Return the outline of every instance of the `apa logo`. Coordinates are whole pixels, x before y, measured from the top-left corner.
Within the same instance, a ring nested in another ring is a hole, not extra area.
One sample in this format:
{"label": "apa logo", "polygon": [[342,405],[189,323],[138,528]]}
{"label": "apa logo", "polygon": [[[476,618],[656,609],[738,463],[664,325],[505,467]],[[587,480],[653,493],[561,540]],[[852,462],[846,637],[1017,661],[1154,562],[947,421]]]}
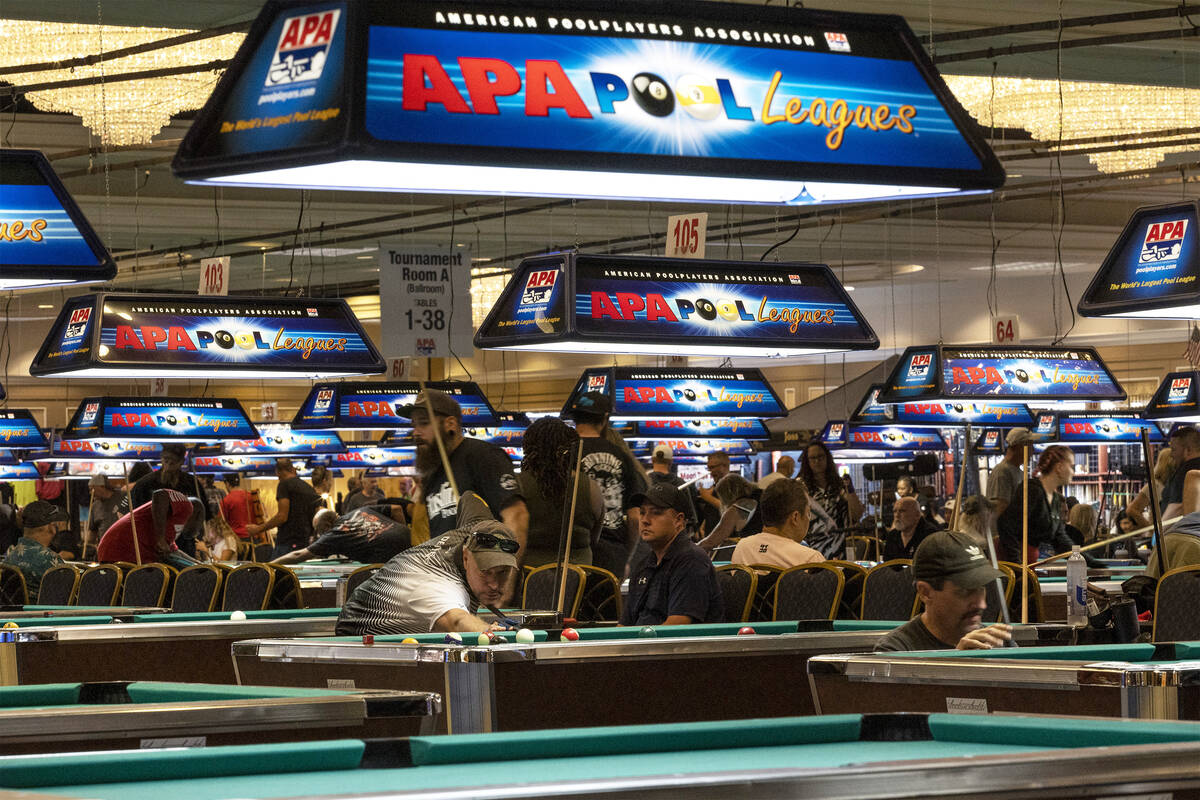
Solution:
{"label": "apa logo", "polygon": [[314,403],[314,412],[320,412],[327,411],[331,406],[334,394],[334,390],[320,390],[317,393]]}
{"label": "apa logo", "polygon": [[88,403],[85,407],[81,420],[81,425],[86,426],[94,424],[99,410],[99,403]]}
{"label": "apa logo", "polygon": [[788,278],[790,283],[794,285],[802,285],[802,279],[800,275],[796,274],[788,274]]}
{"label": "apa logo", "polygon": [[72,311],[63,337],[64,341],[78,339],[83,337],[87,329],[90,318],[91,311],[91,307],[84,307]]}
{"label": "apa logo", "polygon": [[548,303],[552,295],[558,274],[558,269],[551,270],[541,270],[530,272],[521,298],[520,305],[540,305]]}
{"label": "apa logo", "polygon": [[586,392],[597,391],[601,392],[605,391],[607,382],[607,375],[593,375],[588,377]]}
{"label": "apa logo", "polygon": [[1179,259],[1188,224],[1188,218],[1152,223],[1147,228],[1139,258],[1139,263],[1145,264]]}
{"label": "apa logo", "polygon": [[828,436],[830,440],[841,440],[843,433],[843,424],[831,424],[829,428],[829,432]]}
{"label": "apa logo", "polygon": [[1038,418],[1036,433],[1043,435],[1047,435],[1053,432],[1054,428],[1055,419],[1053,415],[1043,415]]}
{"label": "apa logo", "polygon": [[264,87],[271,87],[315,81],[321,76],[340,15],[340,8],[317,13],[288,18],[284,21],[280,37],[264,82]]}
{"label": "apa logo", "polygon": [[911,359],[908,371],[908,377],[922,379],[928,376],[932,358],[931,354],[916,354]]}
{"label": "apa logo", "polygon": [[307,307],[306,310],[307,316],[311,317],[315,317],[319,316],[319,312],[317,308],[313,307]]}
{"label": "apa logo", "polygon": [[828,46],[831,51],[842,52],[851,52],[851,47],[847,37],[844,33],[836,32],[825,32],[824,36]]}
{"label": "apa logo", "polygon": [[433,338],[419,338],[415,340],[415,346],[418,356],[431,356],[435,355],[437,347],[436,342]]}
{"label": "apa logo", "polygon": [[985,436],[984,445],[987,447],[993,447],[998,445],[999,435],[997,431],[989,431]]}
{"label": "apa logo", "polygon": [[1173,400],[1181,400],[1187,397],[1190,391],[1191,377],[1185,377],[1183,378],[1176,378],[1172,380],[1169,392],[1168,399]]}

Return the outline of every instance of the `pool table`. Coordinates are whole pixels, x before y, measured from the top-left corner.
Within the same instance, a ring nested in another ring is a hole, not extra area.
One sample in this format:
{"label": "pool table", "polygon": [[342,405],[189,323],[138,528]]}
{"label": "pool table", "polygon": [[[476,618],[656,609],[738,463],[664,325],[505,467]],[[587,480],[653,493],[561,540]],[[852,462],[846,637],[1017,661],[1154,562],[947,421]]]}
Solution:
{"label": "pool table", "polygon": [[93,682],[0,688],[0,753],[8,754],[160,747],[211,746],[323,739],[349,736],[365,738],[406,736],[432,732],[442,707],[438,694],[411,692],[338,692],[329,690],[155,682]]}
{"label": "pool table", "polygon": [[906,797],[1003,798],[1196,798],[1200,789],[1200,724],[931,714],[927,715],[854,715],[612,727],[363,741],[355,739],[314,742],[58,756],[54,758],[0,757],[0,789],[25,792],[21,797],[92,798],[96,800],[219,800],[284,797],[491,798],[569,796],[596,798],[688,798],[692,800],[791,798],[838,800]]}
{"label": "pool table", "polygon": [[366,564],[340,559],[317,559],[284,566],[297,575],[305,605],[310,608],[329,607],[339,607],[344,604],[346,580],[348,575]]}
{"label": "pool table", "polygon": [[[580,628],[578,642],[560,642],[557,631],[535,630],[535,643],[519,645],[508,633],[508,643],[480,647],[469,633],[464,645],[447,645],[443,633],[417,635],[418,644],[404,644],[401,636],[375,636],[369,645],[360,637],[338,637],[291,641],[275,639],[236,642],[232,650],[239,683],[334,688],[407,689],[442,693],[446,708],[446,733],[470,733],[611,724],[744,718],[749,715],[788,716],[815,713],[803,670],[807,658],[820,653],[869,652],[880,637],[900,623],[884,621],[824,621],[825,631],[797,632],[811,625],[794,621],[752,623],[755,635],[735,635],[743,623],[654,627],[655,637],[642,639],[639,627]],[[1030,625],[1017,633],[1025,644],[1033,644],[1042,632]],[[553,694],[553,704],[536,695],[542,687]]]}
{"label": "pool table", "polygon": [[14,619],[19,628],[0,628],[0,686],[91,681],[122,681],[149,680],[203,683],[237,683],[229,651],[233,641],[265,637],[297,637],[330,636],[334,631],[338,609],[307,609],[299,610],[246,612],[246,621],[230,621],[228,612],[181,613],[134,615],[124,622],[109,615]]}
{"label": "pool table", "polygon": [[0,625],[7,621],[15,621],[28,618],[99,616],[116,617],[123,621],[136,615],[147,615],[167,612],[171,609],[156,607],[99,606],[21,605],[0,605]]}
{"label": "pool table", "polygon": [[[1067,581],[1065,575],[1040,577],[1038,582],[1042,595],[1046,621],[1051,622],[1058,622],[1065,621],[1067,614]],[[1090,587],[1101,589],[1107,596],[1113,596],[1121,594],[1121,585],[1127,578],[1121,577],[1113,578],[1089,577],[1088,582]],[[1019,593],[1013,597],[1019,609]]]}
{"label": "pool table", "polygon": [[815,702],[821,713],[847,713],[957,711],[1023,713],[1049,711],[1060,714],[1160,719],[1200,720],[1200,642],[1001,649],[986,651],[936,651],[870,654],[824,655],[809,659],[807,668]]}

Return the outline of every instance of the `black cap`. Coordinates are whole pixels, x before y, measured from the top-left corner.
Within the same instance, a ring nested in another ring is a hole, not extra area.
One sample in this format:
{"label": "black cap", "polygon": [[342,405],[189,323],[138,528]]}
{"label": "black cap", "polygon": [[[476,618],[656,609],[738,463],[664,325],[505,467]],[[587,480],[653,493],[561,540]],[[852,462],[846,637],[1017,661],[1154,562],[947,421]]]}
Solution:
{"label": "black cap", "polygon": [[423,411],[427,413],[431,406],[435,415],[445,417],[454,417],[461,420],[462,414],[461,406],[447,393],[436,389],[426,388],[418,393],[413,403],[402,407],[397,412],[400,416],[411,419],[415,411]]}
{"label": "black cap", "polygon": [[1002,576],[1001,572],[990,564],[981,547],[967,534],[954,531],[938,531],[928,536],[918,547],[914,556],[913,572],[915,580],[931,582],[940,579],[949,579],[964,589],[971,590],[977,589]]}
{"label": "black cap", "polygon": [[599,416],[612,414],[613,406],[612,400],[603,392],[591,391],[575,398],[565,414],[566,418],[574,418],[576,413],[584,413]]}
{"label": "black cap", "polygon": [[687,516],[691,516],[692,510],[684,491],[670,484],[663,482],[658,482],[648,488],[645,492],[633,495],[630,500],[632,505],[639,506],[647,502],[662,508],[668,508],[679,512]]}
{"label": "black cap", "polygon": [[23,529],[34,529],[57,522],[64,522],[69,521],[69,516],[59,507],[42,499],[30,503],[23,508],[21,516]]}

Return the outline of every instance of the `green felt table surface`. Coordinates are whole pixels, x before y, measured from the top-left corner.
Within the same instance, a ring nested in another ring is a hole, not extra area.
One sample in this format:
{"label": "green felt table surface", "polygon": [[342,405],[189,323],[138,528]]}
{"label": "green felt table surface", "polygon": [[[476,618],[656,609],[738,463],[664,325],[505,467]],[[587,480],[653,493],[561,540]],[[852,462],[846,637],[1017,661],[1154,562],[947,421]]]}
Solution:
{"label": "green felt table surface", "polygon": [[[114,621],[111,616],[102,615],[47,617],[27,617],[7,619],[0,613],[0,625],[5,625],[11,621],[18,628],[42,627],[53,626],[109,624]],[[161,615],[155,615],[160,618],[165,615]]]}
{"label": "green felt table surface", "polygon": [[[341,608],[278,609],[244,612],[248,620],[293,619],[300,619],[338,616]],[[196,612],[136,615],[132,618],[135,623],[216,621],[229,620],[231,612],[215,611],[211,612]]]}
{"label": "green felt table surface", "polygon": [[[993,659],[1076,661],[1092,662],[1101,661],[1142,662],[1150,661],[1160,652],[1154,644],[1144,643],[1112,644],[1010,648],[1000,648],[989,650],[958,650],[891,652],[882,655],[904,658],[918,658]],[[1177,643],[1175,649],[1176,658],[1190,658],[1200,654],[1200,643]],[[1194,656],[1180,656],[1182,644],[1184,653],[1191,652]]]}
{"label": "green felt table surface", "polygon": [[131,751],[119,754],[58,756],[54,760],[23,757],[0,758],[0,787],[109,800],[256,798],[442,788],[559,779],[617,778],[678,773],[789,768],[832,768],[876,762],[1014,754],[1060,749],[1066,741],[1077,747],[1200,740],[1200,724],[947,715],[928,715],[933,739],[914,741],[860,741],[859,715],[631,726],[413,738],[410,743],[416,767],[356,770],[363,745],[355,741],[203,748],[181,751]]}
{"label": "green felt table surface", "polygon": [[[126,689],[132,704],[150,704],[183,702],[200,703],[206,701],[283,698],[310,698],[343,695],[343,691],[312,688],[242,686],[229,685],[139,681],[129,683]],[[57,683],[22,686],[0,687],[0,711],[19,709],[90,706],[99,704],[80,703],[81,683]],[[103,703],[106,708],[112,703]]]}

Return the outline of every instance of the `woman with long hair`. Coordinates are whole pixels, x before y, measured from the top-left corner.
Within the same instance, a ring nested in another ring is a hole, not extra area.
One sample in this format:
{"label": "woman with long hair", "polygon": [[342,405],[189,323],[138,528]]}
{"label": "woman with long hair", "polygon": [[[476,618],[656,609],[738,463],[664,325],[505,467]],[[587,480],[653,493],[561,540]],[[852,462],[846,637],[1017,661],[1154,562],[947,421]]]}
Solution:
{"label": "woman with long hair", "polygon": [[[557,558],[565,513],[571,504],[571,490],[575,484],[574,472],[580,440],[576,431],[557,418],[544,417],[534,421],[524,433],[521,471],[517,478],[519,492],[524,498],[530,514],[528,535],[523,561],[526,566],[534,567],[554,562]],[[578,564],[592,564],[591,545],[600,532],[603,516],[603,502],[598,485],[585,475],[580,475],[575,501],[571,546],[568,562]]]}
{"label": "woman with long hair", "polygon": [[[1068,512],[1065,500],[1060,490],[1072,480],[1075,468],[1073,451],[1062,445],[1052,445],[1044,450],[1037,460],[1035,470],[1036,478],[1029,480],[1028,521],[1028,549],[1027,557],[1029,564],[1038,560],[1044,547],[1050,555],[1071,551],[1073,544],[1066,530]],[[1021,541],[1006,534],[1000,541],[1003,557],[1015,563],[1021,563]],[[1096,561],[1085,552],[1084,557],[1092,564]],[[1021,536],[1018,528],[1016,537]]]}
{"label": "woman with long hair", "polygon": [[831,452],[823,442],[813,440],[806,446],[801,458],[800,479],[805,488],[812,503],[812,520],[806,540],[807,544],[820,552],[827,558],[840,558],[844,549],[845,529],[861,518],[864,512],[863,505],[853,490],[845,484],[839,475]]}

